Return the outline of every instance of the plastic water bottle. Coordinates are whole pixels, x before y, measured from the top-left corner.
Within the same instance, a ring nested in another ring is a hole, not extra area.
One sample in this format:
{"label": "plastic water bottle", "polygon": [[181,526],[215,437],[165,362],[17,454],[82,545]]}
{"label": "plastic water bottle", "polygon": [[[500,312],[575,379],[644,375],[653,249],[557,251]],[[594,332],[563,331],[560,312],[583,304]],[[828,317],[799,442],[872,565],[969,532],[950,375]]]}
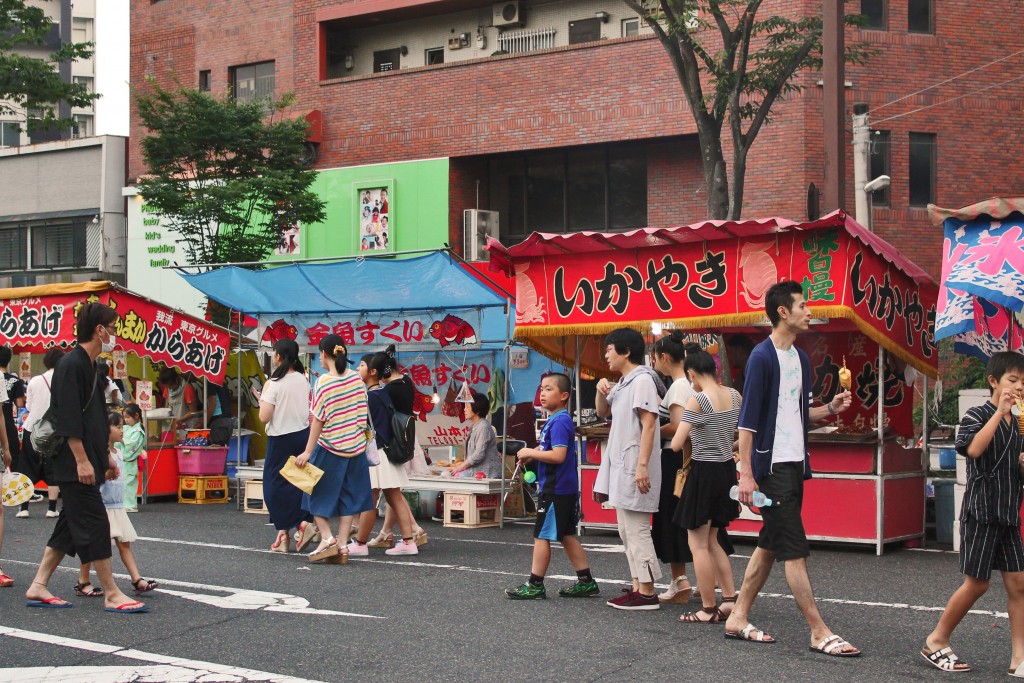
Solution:
{"label": "plastic water bottle", "polygon": [[[760,491],[758,490],[753,492],[753,506],[758,508],[769,507],[773,505],[773,501]],[[731,499],[739,501],[739,490],[738,486],[733,486],[730,490],[729,494]]]}

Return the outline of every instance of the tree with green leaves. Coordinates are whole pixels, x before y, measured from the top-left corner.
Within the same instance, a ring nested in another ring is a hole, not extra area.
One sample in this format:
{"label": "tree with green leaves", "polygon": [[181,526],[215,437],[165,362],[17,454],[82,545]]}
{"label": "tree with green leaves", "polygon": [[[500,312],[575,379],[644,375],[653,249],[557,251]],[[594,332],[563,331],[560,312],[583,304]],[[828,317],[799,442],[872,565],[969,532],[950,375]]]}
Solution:
{"label": "tree with green leaves", "polygon": [[148,132],[140,143],[149,175],[139,178],[137,186],[146,203],[164,216],[182,239],[189,264],[264,261],[278,244],[283,231],[299,223],[316,223],[325,219],[324,203],[310,188],[317,174],[307,168],[306,120],[288,118],[280,114],[295,101],[289,94],[277,102],[260,101],[242,102],[229,95],[219,98],[202,91],[179,86],[168,90],[149,80],[150,91],[138,98],[139,117]]}
{"label": "tree with green leaves", "polygon": [[18,115],[24,110],[33,113],[32,126],[42,128],[67,128],[76,124],[73,119],[59,117],[58,103],[63,101],[72,107],[89,107],[100,95],[89,92],[85,84],[63,82],[58,71],[61,64],[89,58],[92,54],[92,43],[68,43],[60,45],[45,58],[31,55],[47,44],[47,38],[54,29],[54,23],[40,7],[26,5],[25,0],[0,0],[0,115]]}
{"label": "tree with green leaves", "polygon": [[[806,69],[822,68],[822,15],[791,17],[761,13],[764,0],[623,0],[652,29],[669,56],[696,123],[710,218],[735,220],[741,218],[748,153],[761,129],[770,121],[771,108],[781,98],[802,88],[795,76]],[[847,49],[846,61],[862,64],[868,53],[861,44]],[[731,169],[726,160],[722,137],[727,129],[732,149]],[[860,14],[845,17],[849,25],[861,25]]]}

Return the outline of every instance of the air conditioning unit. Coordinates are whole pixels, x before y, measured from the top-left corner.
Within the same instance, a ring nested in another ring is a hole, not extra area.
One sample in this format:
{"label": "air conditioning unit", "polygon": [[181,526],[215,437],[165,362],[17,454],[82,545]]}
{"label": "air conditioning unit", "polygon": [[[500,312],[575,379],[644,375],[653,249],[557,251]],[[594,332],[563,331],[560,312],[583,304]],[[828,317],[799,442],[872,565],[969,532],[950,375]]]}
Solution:
{"label": "air conditioning unit", "polygon": [[470,262],[487,260],[487,255],[483,248],[486,244],[486,240],[488,236],[498,239],[499,235],[499,212],[469,209],[464,211],[464,243],[463,241],[465,259]]}
{"label": "air conditioning unit", "polygon": [[521,26],[524,22],[521,2],[517,1],[497,2],[492,7],[492,23],[494,27],[501,28]]}

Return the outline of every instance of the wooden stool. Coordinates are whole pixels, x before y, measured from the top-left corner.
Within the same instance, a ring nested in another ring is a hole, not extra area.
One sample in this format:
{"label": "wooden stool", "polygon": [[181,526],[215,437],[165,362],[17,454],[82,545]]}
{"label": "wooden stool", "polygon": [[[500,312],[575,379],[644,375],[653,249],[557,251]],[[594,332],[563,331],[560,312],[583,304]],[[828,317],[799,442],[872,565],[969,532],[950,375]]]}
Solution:
{"label": "wooden stool", "polygon": [[269,514],[264,502],[263,493],[263,481],[259,479],[245,481],[244,496],[244,512],[254,514]]}
{"label": "wooden stool", "polygon": [[498,494],[453,493],[445,492],[444,497],[444,527],[479,528],[500,526],[501,518],[501,513]]}
{"label": "wooden stool", "polygon": [[189,504],[217,504],[229,502],[228,491],[228,481],[226,476],[209,476],[181,475],[179,481],[178,502]]}

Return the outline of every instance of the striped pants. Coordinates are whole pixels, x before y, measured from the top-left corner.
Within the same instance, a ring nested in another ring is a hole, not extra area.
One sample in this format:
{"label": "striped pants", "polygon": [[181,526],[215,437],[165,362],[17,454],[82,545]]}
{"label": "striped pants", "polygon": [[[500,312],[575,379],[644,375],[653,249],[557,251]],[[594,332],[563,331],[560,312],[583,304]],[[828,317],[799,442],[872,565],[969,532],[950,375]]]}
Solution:
{"label": "striped pants", "polygon": [[979,522],[969,518],[961,519],[960,569],[963,574],[982,580],[989,580],[993,568],[1004,572],[1024,572],[1024,543],[1021,536],[1021,527]]}

